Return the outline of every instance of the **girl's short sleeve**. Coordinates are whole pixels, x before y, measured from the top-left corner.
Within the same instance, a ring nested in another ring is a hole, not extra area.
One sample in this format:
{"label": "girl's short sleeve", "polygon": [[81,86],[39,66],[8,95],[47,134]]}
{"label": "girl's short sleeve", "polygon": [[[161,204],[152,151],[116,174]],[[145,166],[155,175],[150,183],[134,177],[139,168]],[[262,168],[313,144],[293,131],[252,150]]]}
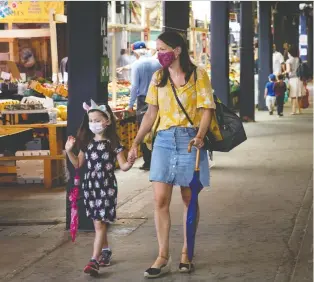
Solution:
{"label": "girl's short sleeve", "polygon": [[216,105],[214,101],[213,92],[210,80],[207,73],[205,69],[199,68],[197,68],[197,78],[196,82],[197,100],[197,108],[216,109]]}
{"label": "girl's short sleeve", "polygon": [[148,90],[146,98],[146,103],[156,106],[158,106],[158,86],[157,88],[158,83],[158,79],[157,79],[159,71],[156,71],[153,76],[150,84]]}
{"label": "girl's short sleeve", "polygon": [[125,149],[120,143],[119,143],[117,147],[114,149],[114,153],[117,155]]}

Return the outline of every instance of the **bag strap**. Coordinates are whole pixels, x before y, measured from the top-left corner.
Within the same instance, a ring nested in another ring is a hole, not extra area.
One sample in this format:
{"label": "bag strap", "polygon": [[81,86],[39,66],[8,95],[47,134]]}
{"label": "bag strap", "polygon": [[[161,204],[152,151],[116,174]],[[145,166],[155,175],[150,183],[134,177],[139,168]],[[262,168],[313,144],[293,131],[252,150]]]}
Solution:
{"label": "bag strap", "polygon": [[[192,126],[194,126],[194,125],[192,121],[186,111],[178,97],[177,94],[174,84],[170,76],[169,77],[170,83],[176,100],[181,109]],[[194,72],[194,77],[196,83],[197,78],[196,71],[196,67],[193,72]]]}

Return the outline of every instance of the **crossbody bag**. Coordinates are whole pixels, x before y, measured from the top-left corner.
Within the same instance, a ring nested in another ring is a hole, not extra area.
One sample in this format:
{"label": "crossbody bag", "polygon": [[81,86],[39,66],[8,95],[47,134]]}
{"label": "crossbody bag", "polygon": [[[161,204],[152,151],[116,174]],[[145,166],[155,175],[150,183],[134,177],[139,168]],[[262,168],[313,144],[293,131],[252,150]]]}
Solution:
{"label": "crossbody bag", "polygon": [[[177,93],[173,82],[170,76],[169,77],[170,82],[174,95],[174,96],[178,104],[188,120],[190,124],[194,127],[194,123],[193,122],[186,111],[177,95]],[[207,150],[212,151],[210,147],[211,141],[213,138],[213,136],[209,130],[208,130],[204,138],[204,148]],[[197,79],[196,67],[193,72],[194,74],[194,76],[195,84]]]}

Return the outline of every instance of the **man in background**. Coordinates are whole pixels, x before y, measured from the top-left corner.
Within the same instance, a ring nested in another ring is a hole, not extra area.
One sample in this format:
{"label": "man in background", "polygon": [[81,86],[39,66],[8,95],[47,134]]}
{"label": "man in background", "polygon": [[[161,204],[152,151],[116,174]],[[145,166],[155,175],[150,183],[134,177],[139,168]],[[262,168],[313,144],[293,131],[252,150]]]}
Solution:
{"label": "man in background", "polygon": [[280,73],[281,75],[282,69],[281,64],[284,63],[284,57],[281,53],[276,50],[276,46],[277,45],[273,44],[273,72],[277,77]]}
{"label": "man in background", "polygon": [[[133,110],[134,103],[137,101],[137,110],[136,108],[137,121],[140,127],[144,115],[147,109],[147,105],[145,101],[148,90],[152,77],[155,72],[161,68],[161,66],[157,58],[151,56],[148,51],[144,42],[138,41],[140,42],[136,42],[132,45],[132,49],[138,59],[131,66],[131,95],[128,107],[128,110]],[[145,143],[141,143],[141,150],[143,154],[144,163],[142,167],[139,168],[142,170],[150,170],[151,156],[151,151],[147,147]]]}

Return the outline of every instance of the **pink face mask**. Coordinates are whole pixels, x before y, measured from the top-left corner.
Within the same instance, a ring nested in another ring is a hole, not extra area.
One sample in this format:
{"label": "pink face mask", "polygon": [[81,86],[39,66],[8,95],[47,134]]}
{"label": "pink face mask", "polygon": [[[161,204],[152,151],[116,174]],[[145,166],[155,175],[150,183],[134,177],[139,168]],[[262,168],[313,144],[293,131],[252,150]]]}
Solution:
{"label": "pink face mask", "polygon": [[175,55],[173,51],[169,51],[171,52],[161,53],[159,51],[158,55],[158,59],[163,68],[168,68],[172,64],[175,59]]}

